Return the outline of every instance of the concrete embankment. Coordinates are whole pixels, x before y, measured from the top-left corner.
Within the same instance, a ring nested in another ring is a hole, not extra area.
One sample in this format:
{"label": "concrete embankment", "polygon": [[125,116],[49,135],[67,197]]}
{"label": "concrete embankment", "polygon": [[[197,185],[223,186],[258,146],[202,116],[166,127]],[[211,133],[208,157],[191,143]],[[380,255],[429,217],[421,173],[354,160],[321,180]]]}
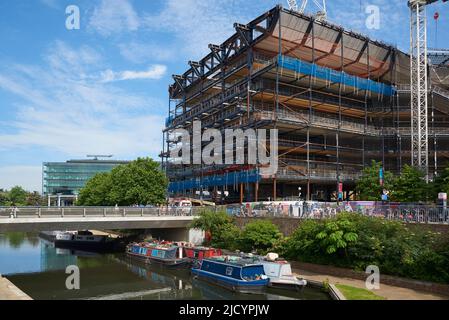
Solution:
{"label": "concrete embankment", "polygon": [[0,275],[0,300],[32,300],[32,298],[30,297],[8,280]]}

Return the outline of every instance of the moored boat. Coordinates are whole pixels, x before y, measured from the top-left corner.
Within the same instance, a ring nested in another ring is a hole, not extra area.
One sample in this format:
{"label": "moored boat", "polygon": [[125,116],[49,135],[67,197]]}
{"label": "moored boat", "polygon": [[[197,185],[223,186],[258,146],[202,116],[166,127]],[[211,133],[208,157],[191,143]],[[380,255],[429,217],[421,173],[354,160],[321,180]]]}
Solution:
{"label": "moored boat", "polygon": [[265,274],[269,277],[270,281],[269,283],[269,287],[284,289],[290,289],[297,290],[302,288],[307,285],[307,281],[303,279],[297,277],[293,275],[290,263],[283,259],[279,259],[278,255],[273,253],[269,253],[264,257],[260,257],[259,261],[263,265]]}
{"label": "moored boat", "polygon": [[129,257],[137,259],[149,264],[153,263],[157,263],[169,266],[181,266],[188,265],[190,259],[185,256],[184,251],[184,247],[168,242],[147,242],[145,243],[133,243],[127,246],[126,252]]}
{"label": "moored boat", "polygon": [[112,251],[117,248],[118,244],[117,240],[105,235],[95,235],[89,231],[80,231],[76,232],[56,232],[48,235],[48,239],[54,242],[56,248],[71,249],[76,249],[88,251],[103,252],[108,252]]}
{"label": "moored boat", "polygon": [[214,248],[198,246],[185,246],[185,251],[186,257],[188,257],[191,261],[193,265],[196,265],[204,259],[220,256],[222,255],[222,251],[223,250]]}
{"label": "moored boat", "polygon": [[218,257],[213,257],[202,260],[197,268],[192,268],[192,274],[202,280],[226,288],[235,292],[244,293],[256,293],[261,292],[267,287],[269,280],[265,274],[263,265],[259,263],[239,257],[222,256]]}

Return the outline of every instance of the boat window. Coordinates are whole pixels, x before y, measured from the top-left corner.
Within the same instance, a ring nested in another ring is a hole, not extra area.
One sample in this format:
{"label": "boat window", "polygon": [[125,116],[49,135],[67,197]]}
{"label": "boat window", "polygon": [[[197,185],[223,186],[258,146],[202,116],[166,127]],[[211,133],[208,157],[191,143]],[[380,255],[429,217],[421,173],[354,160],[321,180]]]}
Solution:
{"label": "boat window", "polygon": [[227,267],[226,270],[226,275],[231,276],[233,272],[233,268],[231,267]]}

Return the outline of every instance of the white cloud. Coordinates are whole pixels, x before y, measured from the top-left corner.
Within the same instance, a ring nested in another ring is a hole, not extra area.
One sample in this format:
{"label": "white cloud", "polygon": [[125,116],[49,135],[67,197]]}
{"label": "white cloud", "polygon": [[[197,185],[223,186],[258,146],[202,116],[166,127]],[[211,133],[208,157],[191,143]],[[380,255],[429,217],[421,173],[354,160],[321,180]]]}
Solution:
{"label": "white cloud", "polygon": [[206,53],[208,53],[208,43],[214,43],[219,44],[232,35],[235,31],[233,27],[234,22],[247,23],[271,6],[271,0],[262,0],[255,2],[251,2],[239,0],[213,0],[209,1],[191,0],[168,0],[163,10],[156,15],[152,14],[143,15],[142,23],[147,29],[174,33],[179,44],[179,49],[185,50],[188,54],[193,55],[197,58],[201,58]]}
{"label": "white cloud", "polygon": [[129,71],[115,72],[109,69],[103,72],[101,77],[101,81],[105,83],[109,82],[118,81],[129,80],[144,79],[148,79],[157,80],[162,78],[166,73],[167,67],[163,65],[152,65],[148,70],[144,71]]}
{"label": "white cloud", "polygon": [[140,23],[139,18],[132,5],[128,0],[102,0],[99,6],[96,6],[89,21],[89,26],[105,37],[115,33],[119,33],[123,31],[137,31]]}
{"label": "white cloud", "polygon": [[42,166],[9,166],[5,167],[0,167],[0,189],[10,189],[15,186],[19,185],[25,188],[30,192],[35,191],[41,192],[42,188]]}
{"label": "white cloud", "polygon": [[51,8],[55,9],[59,8],[59,5],[58,0],[40,0],[43,4]]}
{"label": "white cloud", "polygon": [[175,50],[167,45],[162,46],[153,42],[145,43],[141,43],[133,41],[129,43],[123,43],[118,45],[121,55],[126,59],[131,62],[136,63],[143,63],[151,60],[164,61],[169,61],[175,59]]}
{"label": "white cloud", "polygon": [[[70,53],[79,51],[65,44],[56,42],[47,57],[48,65],[40,67],[36,66],[18,65],[0,67],[0,88],[18,97],[16,118],[8,122],[8,127],[14,129],[7,132],[0,130],[0,152],[14,152],[17,148],[40,147],[67,157],[77,157],[94,153],[113,154],[118,157],[129,159],[145,155],[157,157],[162,145],[162,131],[164,119],[159,110],[165,110],[165,102],[143,94],[133,94],[114,85],[99,82],[92,74],[98,74],[96,60],[82,54],[80,59]],[[149,74],[131,73],[120,74],[123,78],[142,77]],[[92,48],[85,47],[86,52],[95,53]],[[153,76],[160,74],[160,68],[156,68]],[[39,161],[51,161],[51,159],[39,159]]]}

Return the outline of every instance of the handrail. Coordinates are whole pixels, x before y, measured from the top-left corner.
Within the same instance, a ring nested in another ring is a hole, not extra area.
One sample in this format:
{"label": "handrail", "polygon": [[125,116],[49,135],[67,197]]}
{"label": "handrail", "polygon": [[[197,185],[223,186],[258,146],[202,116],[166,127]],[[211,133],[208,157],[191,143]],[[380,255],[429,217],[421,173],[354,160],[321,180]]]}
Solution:
{"label": "handrail", "polygon": [[166,206],[162,207],[85,207],[0,207],[0,218],[8,218],[12,219],[19,218],[90,218],[114,218],[121,217],[126,219],[128,217],[161,217],[195,216],[199,214],[200,210],[195,207],[169,207]]}

